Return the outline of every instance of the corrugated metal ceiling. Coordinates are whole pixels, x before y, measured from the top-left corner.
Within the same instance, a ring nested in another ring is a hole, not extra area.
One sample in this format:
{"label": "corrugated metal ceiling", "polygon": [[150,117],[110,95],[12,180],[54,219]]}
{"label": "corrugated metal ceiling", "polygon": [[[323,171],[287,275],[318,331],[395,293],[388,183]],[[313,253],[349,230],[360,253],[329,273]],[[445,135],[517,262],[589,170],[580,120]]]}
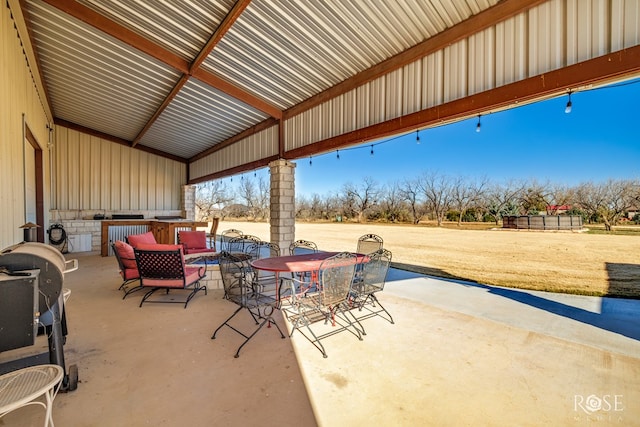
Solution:
{"label": "corrugated metal ceiling", "polygon": [[[197,155],[268,118],[264,105],[286,110],[351,77],[380,63],[497,4],[498,0],[309,1],[289,0],[253,0],[203,61],[201,68],[211,79],[192,77],[161,58],[165,50],[191,64],[236,4],[231,0],[134,1],[116,0],[26,0],[24,5],[55,117],[59,119],[187,159]],[[96,12],[111,21],[113,27],[121,26],[157,45],[160,54],[153,57],[132,46],[62,11],[57,7]],[[220,91],[207,85],[217,78],[230,86]],[[173,88],[185,76],[187,83],[177,91]]]}

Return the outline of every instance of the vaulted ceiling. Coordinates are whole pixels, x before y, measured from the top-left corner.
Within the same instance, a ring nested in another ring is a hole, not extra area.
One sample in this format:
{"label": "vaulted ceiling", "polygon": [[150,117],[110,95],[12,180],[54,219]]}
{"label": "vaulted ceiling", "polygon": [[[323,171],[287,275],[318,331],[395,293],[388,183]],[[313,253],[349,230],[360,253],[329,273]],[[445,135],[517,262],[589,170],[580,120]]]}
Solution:
{"label": "vaulted ceiling", "polygon": [[[274,125],[280,131],[278,155],[284,157],[283,123],[317,106],[446,47],[546,2],[542,0],[323,0],[168,0],[21,0],[22,11],[27,23],[43,86],[55,123],[100,135],[128,145],[188,163],[211,154],[247,136]],[[550,87],[530,87],[525,90],[522,86],[498,96],[498,102],[485,102],[472,92],[462,96],[449,118],[472,114],[489,105],[496,108],[521,96],[523,101],[549,95]],[[602,79],[637,73],[640,65],[636,48],[619,71],[603,70]],[[404,129],[400,127],[372,130],[357,139],[373,138]],[[328,145],[318,144],[290,152],[294,155],[307,155],[327,149]],[[575,83],[557,75],[552,89],[557,92]],[[599,66],[594,62],[584,80],[598,80],[591,75]],[[427,114],[417,121],[426,125],[433,119]],[[354,143],[346,139],[331,145]]]}

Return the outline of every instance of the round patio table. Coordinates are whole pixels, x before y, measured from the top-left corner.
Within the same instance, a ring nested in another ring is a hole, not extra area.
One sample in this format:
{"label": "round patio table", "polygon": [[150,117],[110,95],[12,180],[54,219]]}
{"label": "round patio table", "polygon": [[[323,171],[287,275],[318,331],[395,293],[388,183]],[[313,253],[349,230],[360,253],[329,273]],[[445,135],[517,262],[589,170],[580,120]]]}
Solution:
{"label": "round patio table", "polygon": [[[320,267],[324,260],[341,252],[318,252],[306,254],[285,256],[264,258],[259,259],[249,262],[253,268],[260,270],[268,271],[276,273],[276,283],[279,283],[278,275],[281,273],[310,273],[310,284],[318,284],[318,275]],[[357,256],[356,263],[368,262],[368,256],[361,254],[354,254]]]}
{"label": "round patio table", "polygon": [[263,258],[255,260],[250,263],[252,267],[261,270],[275,272],[290,272],[294,273],[309,272],[317,272],[325,259],[338,254],[338,252],[318,252],[307,254],[275,257]]}
{"label": "round patio table", "polygon": [[[54,426],[52,415],[52,404],[58,390],[64,374],[63,368],[59,365],[48,364],[29,367],[10,372],[0,376],[0,418],[9,413],[19,408],[30,405],[40,405],[44,407],[46,412],[44,426]],[[44,395],[46,401],[35,400]]]}

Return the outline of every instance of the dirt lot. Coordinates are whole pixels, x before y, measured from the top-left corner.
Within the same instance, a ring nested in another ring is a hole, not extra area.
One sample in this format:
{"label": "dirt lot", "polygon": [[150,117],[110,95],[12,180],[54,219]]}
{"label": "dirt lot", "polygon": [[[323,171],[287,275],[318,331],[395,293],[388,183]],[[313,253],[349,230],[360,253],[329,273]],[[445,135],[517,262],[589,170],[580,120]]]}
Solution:
{"label": "dirt lot", "polygon": [[[384,247],[393,252],[393,262],[409,265],[404,267],[436,276],[461,279],[502,286],[593,295],[618,296],[640,298],[640,237],[624,235],[601,235],[581,233],[497,230],[462,230],[421,226],[338,223],[296,223],[296,239],[314,240],[320,249],[355,251],[358,237],[367,233],[376,233],[384,239]],[[222,221],[217,233],[230,228],[236,228],[269,241],[269,225],[264,223]]]}

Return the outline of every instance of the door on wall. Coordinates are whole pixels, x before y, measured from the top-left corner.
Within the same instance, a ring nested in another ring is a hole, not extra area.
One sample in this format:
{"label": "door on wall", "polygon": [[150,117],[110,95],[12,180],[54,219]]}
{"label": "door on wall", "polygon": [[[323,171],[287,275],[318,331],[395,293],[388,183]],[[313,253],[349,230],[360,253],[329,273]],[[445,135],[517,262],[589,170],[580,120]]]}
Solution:
{"label": "door on wall", "polygon": [[25,222],[32,222],[40,226],[37,230],[37,242],[44,242],[44,213],[43,190],[44,186],[43,177],[43,157],[42,150],[28,126],[26,126],[26,136],[24,165],[25,169]]}

